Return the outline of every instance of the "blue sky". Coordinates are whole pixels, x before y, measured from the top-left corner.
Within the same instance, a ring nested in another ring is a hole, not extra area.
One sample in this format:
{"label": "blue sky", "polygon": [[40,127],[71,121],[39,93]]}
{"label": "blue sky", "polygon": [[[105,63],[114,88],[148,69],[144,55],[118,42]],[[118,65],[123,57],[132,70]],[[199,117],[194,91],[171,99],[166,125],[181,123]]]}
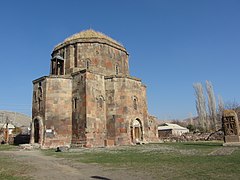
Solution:
{"label": "blue sky", "polygon": [[190,113],[196,116],[194,91],[192,84],[196,82],[204,83],[207,79],[212,82],[216,96],[221,95],[224,101],[235,101],[240,102],[240,87],[239,80],[240,58],[240,0],[234,0],[151,0],[141,0],[135,1],[123,0],[119,1],[105,0],[91,0],[87,1],[73,0],[46,0],[36,1],[28,0],[18,1],[9,0],[0,2],[0,60],[1,64],[0,77],[0,109],[16,111],[31,114],[32,80],[49,74],[51,52],[54,46],[73,34],[90,28],[103,33],[122,43],[129,52],[130,69],[131,75],[141,78],[143,83],[147,85],[148,108],[150,113],[161,119],[182,119],[188,117]]}

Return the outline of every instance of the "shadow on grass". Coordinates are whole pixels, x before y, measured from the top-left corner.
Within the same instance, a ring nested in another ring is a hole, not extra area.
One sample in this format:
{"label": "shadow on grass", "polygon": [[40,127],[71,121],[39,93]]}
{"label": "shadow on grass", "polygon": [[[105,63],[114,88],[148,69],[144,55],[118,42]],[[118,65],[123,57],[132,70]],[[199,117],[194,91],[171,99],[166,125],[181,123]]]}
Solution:
{"label": "shadow on grass", "polygon": [[91,176],[92,179],[96,179],[105,180],[112,180],[110,179],[105,177],[99,176]]}

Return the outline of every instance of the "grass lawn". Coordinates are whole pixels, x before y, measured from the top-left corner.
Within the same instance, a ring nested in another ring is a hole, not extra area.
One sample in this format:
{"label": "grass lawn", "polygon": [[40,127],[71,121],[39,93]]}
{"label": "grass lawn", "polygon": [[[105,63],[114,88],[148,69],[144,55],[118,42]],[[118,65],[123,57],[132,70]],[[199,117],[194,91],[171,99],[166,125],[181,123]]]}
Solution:
{"label": "grass lawn", "polygon": [[5,151],[14,150],[18,147],[15,146],[7,145],[0,145],[0,175],[0,179],[5,180],[26,180],[31,179],[25,176],[24,177],[25,172],[30,168],[28,166],[19,162],[18,162],[10,156],[3,153],[1,151]]}
{"label": "grass lawn", "polygon": [[87,163],[97,163],[105,166],[112,167],[113,170],[119,168],[127,168],[136,171],[144,171],[155,179],[240,179],[240,148],[232,147],[223,147],[221,142],[193,142],[191,143],[175,143],[151,144],[132,146],[127,146],[108,148],[103,148],[81,149],[71,152],[65,152],[57,153],[52,150],[44,150],[45,154]]}

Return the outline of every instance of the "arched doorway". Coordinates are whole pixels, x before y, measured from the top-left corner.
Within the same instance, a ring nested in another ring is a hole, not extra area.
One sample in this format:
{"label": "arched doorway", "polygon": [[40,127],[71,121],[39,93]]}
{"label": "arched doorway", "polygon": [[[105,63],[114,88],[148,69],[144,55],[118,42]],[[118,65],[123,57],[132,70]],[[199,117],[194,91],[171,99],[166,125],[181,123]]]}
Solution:
{"label": "arched doorway", "polygon": [[43,126],[43,121],[41,117],[37,116],[38,117],[34,117],[31,124],[31,132],[30,143],[32,144],[36,143],[40,145],[41,146],[42,146],[44,141],[43,136],[44,131]]}
{"label": "arched doorway", "polygon": [[34,121],[34,143],[39,143],[40,135],[40,130],[39,121],[40,120],[36,119]]}
{"label": "arched doorway", "polygon": [[131,135],[131,136],[133,143],[140,143],[143,139],[143,133],[142,124],[140,120],[139,119],[135,119],[132,123],[131,132],[132,130]]}

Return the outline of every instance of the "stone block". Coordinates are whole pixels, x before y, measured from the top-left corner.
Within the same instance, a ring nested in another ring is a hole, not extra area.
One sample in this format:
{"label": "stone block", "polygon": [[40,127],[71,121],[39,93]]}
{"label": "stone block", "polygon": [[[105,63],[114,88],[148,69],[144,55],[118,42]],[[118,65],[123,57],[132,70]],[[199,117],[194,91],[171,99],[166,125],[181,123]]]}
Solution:
{"label": "stone block", "polygon": [[222,123],[224,134],[224,143],[229,143],[233,144],[236,143],[240,143],[239,130],[239,124],[237,115],[235,111],[231,110],[224,110],[222,118]]}
{"label": "stone block", "polygon": [[108,140],[104,140],[104,146],[106,146],[110,147],[115,145],[115,144],[114,140],[106,139]]}

